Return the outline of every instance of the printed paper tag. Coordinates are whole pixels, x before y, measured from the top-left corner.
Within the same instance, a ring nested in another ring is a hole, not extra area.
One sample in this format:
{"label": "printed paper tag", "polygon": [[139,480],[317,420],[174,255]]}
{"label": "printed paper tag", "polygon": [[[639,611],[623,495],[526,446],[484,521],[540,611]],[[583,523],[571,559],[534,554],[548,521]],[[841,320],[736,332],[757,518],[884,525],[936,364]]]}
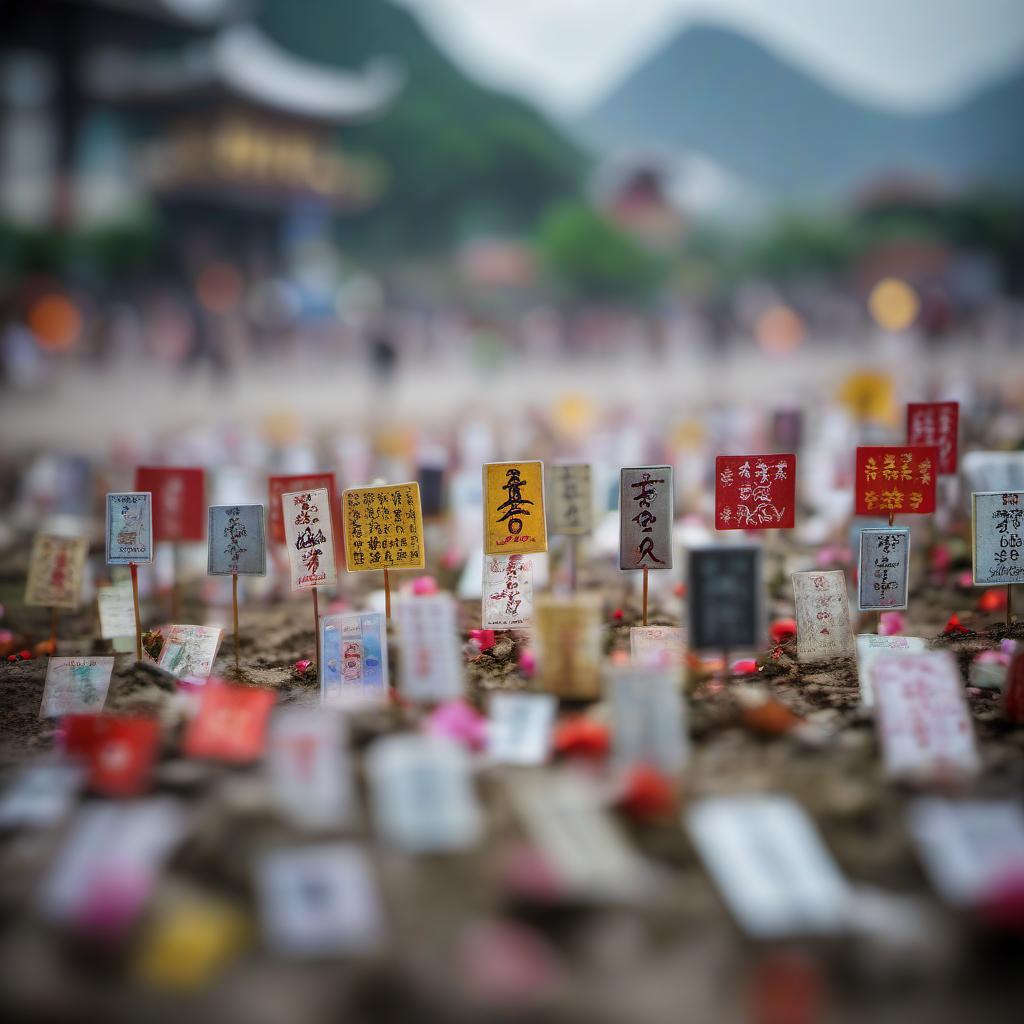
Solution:
{"label": "printed paper tag", "polygon": [[566,598],[546,594],[539,597],[536,603],[536,634],[538,679],[546,692],[572,699],[591,699],[599,695],[602,654],[601,638],[600,597],[587,593]]}
{"label": "printed paper tag", "polygon": [[335,585],[337,577],[329,493],[325,488],[308,491],[283,493],[281,497],[283,510],[286,542],[291,572],[291,584],[293,591]]}
{"label": "printed paper tag", "polygon": [[681,680],[677,671],[628,668],[606,670],[607,688],[612,716],[613,758],[619,768],[645,763],[665,775],[674,775],[682,769],[687,759],[688,743],[684,733],[685,711],[681,694]]}
{"label": "printed paper tag", "polygon": [[482,624],[484,628],[503,629],[523,629],[531,626],[533,614],[533,566],[531,557],[516,554],[485,556],[482,586]]}
{"label": "printed paper tag", "polygon": [[845,571],[840,570],[823,572],[813,571],[792,573],[796,614],[798,660],[802,663],[811,663],[853,656],[853,638],[850,620]]}
{"label": "printed paper tag", "polygon": [[484,555],[541,553],[547,551],[547,535],[544,498],[543,463],[539,461],[488,463],[483,465],[484,499]]}
{"label": "printed paper tag", "polygon": [[389,844],[408,853],[436,853],[463,850],[476,845],[482,829],[480,810],[472,786],[467,753],[459,746],[439,737],[399,734],[377,740],[369,749],[366,759],[374,818],[378,834]]}
{"label": "printed paper tag", "polygon": [[910,536],[909,528],[880,529],[865,528],[860,531],[858,590],[858,609],[862,611],[907,609]]}
{"label": "printed paper tag", "polygon": [[200,542],[204,540],[205,512],[205,471],[201,468],[168,468],[140,467],[136,470],[135,485],[136,491],[151,492],[153,503],[153,527],[154,539],[159,542]]}
{"label": "printed paper tag", "polygon": [[761,548],[754,546],[710,546],[689,549],[688,586],[689,638],[692,649],[699,651],[733,651],[760,647],[762,642],[761,565]]}
{"label": "printed paper tag", "polygon": [[20,769],[0,799],[0,828],[48,827],[57,824],[69,811],[83,782],[84,772],[79,765],[61,761],[42,761],[29,764]]}
{"label": "printed paper tag", "polygon": [[634,665],[652,668],[661,668],[683,664],[685,652],[684,632],[682,628],[665,626],[635,626],[630,628],[630,647],[631,659]]}
{"label": "printed paper tag", "polygon": [[925,639],[903,636],[886,636],[871,634],[859,634],[856,639],[858,674],[861,702],[864,707],[873,707],[875,702],[871,682],[870,668],[875,658],[892,654],[916,653],[927,650]]}
{"label": "printed paper tag", "polygon": [[297,828],[328,829],[341,827],[351,818],[353,804],[352,768],[344,744],[346,734],[345,719],[338,713],[318,708],[287,708],[279,711],[270,719],[267,762],[277,807],[282,816]]}
{"label": "printed paper tag", "polygon": [[720,456],[716,457],[715,524],[717,530],[754,530],[784,528],[792,528],[795,523],[796,456],[792,454],[763,456]]}
{"label": "printed paper tag", "polygon": [[383,937],[383,917],[375,878],[369,860],[362,848],[354,843],[334,843],[276,850],[263,855],[256,866],[256,879],[264,937],[272,952],[283,957],[315,957],[344,954],[364,954],[372,952],[381,945]]}
{"label": "printed paper tag", "polygon": [[887,514],[927,514],[935,511],[935,504],[938,451],[934,446],[869,446],[856,448],[855,495],[855,514],[861,516]]}
{"label": "printed paper tag", "polygon": [[266,575],[266,544],[264,532],[264,510],[262,504],[244,505],[218,505],[209,507],[208,536],[208,575]]}
{"label": "printed paper tag", "polygon": [[320,669],[321,703],[328,706],[342,707],[355,703],[386,703],[388,698],[389,676],[386,620],[384,614],[375,612],[331,615],[321,617],[321,664]]}
{"label": "printed paper tag", "polygon": [[953,800],[932,797],[913,800],[908,810],[908,826],[925,867],[936,889],[947,902],[955,906],[968,907],[976,905],[988,896],[1002,883],[1019,879],[1024,871],[1024,812],[1017,800]]}
{"label": "printed paper tag", "polygon": [[342,500],[345,518],[346,565],[349,572],[376,570],[387,568],[422,568],[424,564],[423,521],[418,482],[393,485],[351,488],[344,491]]}
{"label": "printed paper tag", "polygon": [[580,536],[590,533],[593,527],[593,498],[591,478],[591,466],[586,464],[557,463],[549,467],[549,485],[548,524],[550,532],[554,535]]}
{"label": "printed paper tag", "polygon": [[974,775],[980,768],[972,727],[957,663],[945,652],[924,652],[874,659],[869,670],[877,708],[876,721],[881,737],[886,772],[889,777],[917,781],[940,781]]}
{"label": "printed paper tag", "polygon": [[673,475],[671,466],[650,466],[634,468],[621,468],[620,475],[619,516],[620,520],[620,569],[672,569],[671,533],[673,513]]}
{"label": "printed paper tag", "polygon": [[400,676],[403,696],[413,701],[438,702],[460,697],[463,692],[463,664],[459,640],[456,604],[450,594],[439,593],[400,599],[395,611],[400,649]]}
{"label": "printed paper tag", "polygon": [[1006,492],[974,492],[972,496],[973,583],[982,586],[1002,584],[1024,583],[1024,491]]}
{"label": "printed paper tag", "polygon": [[52,657],[48,659],[46,678],[40,711],[40,718],[60,717],[67,714],[99,712],[105,703],[115,659],[109,657]]}
{"label": "printed paper tag", "polygon": [[210,627],[194,625],[173,625],[165,629],[163,642],[157,666],[178,678],[209,679],[222,637],[222,630],[218,627]]}
{"label": "printed paper tag", "polygon": [[115,584],[97,589],[101,639],[110,639],[135,636],[135,622],[132,590],[130,585]]}
{"label": "printed paper tag", "polygon": [[520,765],[538,765],[546,762],[550,754],[553,724],[557,710],[557,699],[549,694],[509,692],[494,692],[489,703],[490,717],[488,736],[488,752],[492,760],[498,763]]}
{"label": "printed paper tag", "polygon": [[106,560],[108,564],[139,564],[151,562],[153,554],[152,513],[151,496],[149,492],[108,493],[106,497]]}
{"label": "printed paper tag", "polygon": [[530,836],[556,870],[563,884],[577,897],[615,900],[631,899],[649,894],[653,889],[653,877],[646,862],[634,851],[617,825],[604,810],[601,796],[592,780],[565,769],[556,771],[535,771],[508,778],[508,794]]}
{"label": "printed paper tag", "polygon": [[29,563],[25,599],[25,605],[74,610],[78,607],[88,543],[86,537],[64,537],[47,534],[37,534],[34,540]]}
{"label": "printed paper tag", "polygon": [[957,473],[959,402],[928,402],[923,403],[909,403],[907,407],[907,443],[912,446],[935,446],[938,451],[938,471],[940,475]]}
{"label": "printed paper tag", "polygon": [[719,797],[697,801],[685,814],[684,821],[704,864],[739,924],[750,936],[760,939],[836,933],[846,929],[851,891],[804,809],[789,796],[771,794]]}
{"label": "printed paper tag", "polygon": [[64,750],[70,757],[83,759],[88,768],[88,784],[93,791],[110,796],[135,796],[148,789],[160,738],[160,725],[156,719],[105,714],[73,714],[63,718]]}
{"label": "printed paper tag", "polygon": [[242,763],[254,760],[263,754],[268,716],[276,698],[275,691],[241,686],[232,686],[210,683],[201,692],[199,711],[187,729],[184,742],[186,756]]}
{"label": "printed paper tag", "polygon": [[271,541],[280,544],[286,543],[286,539],[282,500],[283,494],[290,493],[305,492],[322,489],[327,490],[330,497],[329,514],[332,527],[336,521],[335,497],[336,493],[335,477],[333,473],[321,473],[317,474],[274,476],[268,478],[267,532]]}

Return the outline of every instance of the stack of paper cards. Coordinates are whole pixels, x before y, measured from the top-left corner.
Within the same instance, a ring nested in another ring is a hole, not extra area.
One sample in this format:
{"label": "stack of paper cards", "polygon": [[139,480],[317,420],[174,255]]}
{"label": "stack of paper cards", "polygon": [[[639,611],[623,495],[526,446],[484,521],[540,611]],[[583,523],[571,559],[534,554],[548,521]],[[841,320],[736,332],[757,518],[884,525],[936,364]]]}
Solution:
{"label": "stack of paper cards", "polygon": [[46,677],[40,713],[41,718],[59,717],[68,714],[97,712],[102,710],[106,698],[114,663],[114,657],[50,657],[48,661]]}
{"label": "stack of paper cards", "polygon": [[771,794],[719,797],[697,801],[684,815],[685,825],[705,865],[741,927],[754,938],[767,939],[841,932],[847,926],[851,891],[804,809],[789,796]]}
{"label": "stack of paper cards", "polygon": [[256,879],[264,937],[271,951],[280,956],[301,958],[368,954],[378,949],[383,939],[383,916],[375,878],[368,858],[360,847],[352,843],[337,843],[275,850],[262,856],[256,866]]}
{"label": "stack of paper cards", "polygon": [[371,612],[322,616],[320,621],[321,637],[321,664],[320,669],[321,701],[325,706],[342,707],[365,703],[386,703],[388,698],[389,674],[386,619],[383,613]]}
{"label": "stack of paper cards", "polygon": [[468,757],[463,748],[450,741],[436,737],[400,734],[377,740],[370,749],[366,759],[374,817],[378,834],[389,844],[408,853],[452,852],[469,848],[477,842],[482,828],[480,811],[473,788]]}
{"label": "stack of paper cards", "polygon": [[181,679],[207,680],[211,674],[222,636],[221,628],[193,625],[171,625],[164,630],[163,643],[157,664],[160,668]]}

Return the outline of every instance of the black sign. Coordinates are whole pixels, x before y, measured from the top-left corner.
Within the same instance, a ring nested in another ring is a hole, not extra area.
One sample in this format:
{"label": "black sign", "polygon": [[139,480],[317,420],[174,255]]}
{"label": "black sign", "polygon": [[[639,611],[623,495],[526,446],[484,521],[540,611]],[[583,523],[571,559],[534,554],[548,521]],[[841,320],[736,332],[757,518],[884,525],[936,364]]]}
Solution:
{"label": "black sign", "polygon": [[761,549],[756,546],[717,546],[690,549],[688,561],[689,646],[695,650],[730,650],[756,648],[762,644],[761,611]]}
{"label": "black sign", "polygon": [[434,519],[442,516],[444,512],[444,466],[424,464],[419,466],[417,475],[418,479],[423,517],[427,519]]}

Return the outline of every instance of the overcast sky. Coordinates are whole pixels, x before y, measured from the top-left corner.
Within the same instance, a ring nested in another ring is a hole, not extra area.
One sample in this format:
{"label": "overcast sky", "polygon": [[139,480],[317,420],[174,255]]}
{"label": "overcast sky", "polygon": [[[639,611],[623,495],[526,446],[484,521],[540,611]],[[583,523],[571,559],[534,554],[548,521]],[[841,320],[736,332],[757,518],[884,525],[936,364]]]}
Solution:
{"label": "overcast sky", "polygon": [[744,28],[849,93],[892,106],[919,108],[938,105],[1024,59],[1024,0],[399,0],[417,11],[457,62],[479,78],[530,97],[555,113],[570,115],[586,108],[617,82],[639,59],[690,20],[712,21]]}

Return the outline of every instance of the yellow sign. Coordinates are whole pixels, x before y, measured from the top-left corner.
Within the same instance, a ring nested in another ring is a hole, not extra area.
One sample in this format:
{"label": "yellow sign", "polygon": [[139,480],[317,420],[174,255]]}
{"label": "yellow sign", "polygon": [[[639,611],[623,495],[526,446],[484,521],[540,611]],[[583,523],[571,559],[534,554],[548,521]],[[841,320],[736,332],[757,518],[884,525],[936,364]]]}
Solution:
{"label": "yellow sign", "polygon": [[85,560],[87,555],[88,541],[83,537],[64,537],[47,534],[38,534],[34,540],[29,565],[25,598],[25,605],[69,609],[74,609],[78,607]]}
{"label": "yellow sign", "polygon": [[547,551],[547,538],[544,502],[543,465],[541,461],[488,463],[483,466],[484,501],[484,550],[487,555],[503,555],[541,553]]}
{"label": "yellow sign", "polygon": [[418,482],[345,489],[343,493],[344,524],[347,570],[351,572],[397,568],[423,568],[425,563],[421,501]]}
{"label": "yellow sign", "polygon": [[845,378],[839,392],[839,398],[858,422],[872,421],[889,424],[895,424],[897,411],[893,379],[883,371],[855,371]]}

